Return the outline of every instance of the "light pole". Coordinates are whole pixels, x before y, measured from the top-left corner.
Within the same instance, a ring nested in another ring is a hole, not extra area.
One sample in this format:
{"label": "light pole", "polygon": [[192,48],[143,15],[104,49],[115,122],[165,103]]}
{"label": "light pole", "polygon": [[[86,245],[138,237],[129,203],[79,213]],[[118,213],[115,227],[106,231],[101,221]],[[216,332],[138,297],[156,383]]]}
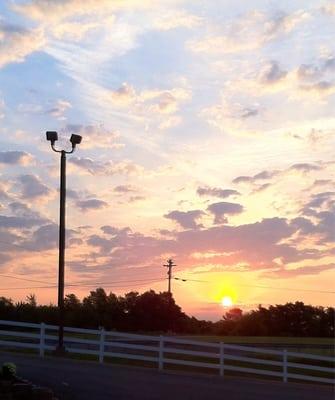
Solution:
{"label": "light pole", "polygon": [[55,147],[55,143],[58,139],[58,134],[54,131],[46,131],[46,139],[51,142],[51,147],[53,151],[61,154],[60,171],[60,206],[59,229],[59,260],[58,283],[58,299],[59,321],[58,342],[57,351],[61,352],[65,351],[63,337],[64,339],[64,276],[65,254],[65,224],[66,190],[66,154],[70,154],[74,152],[76,145],[81,143],[82,137],[79,135],[72,134],[70,141],[72,145],[72,149],[70,151],[62,150],[57,150]]}

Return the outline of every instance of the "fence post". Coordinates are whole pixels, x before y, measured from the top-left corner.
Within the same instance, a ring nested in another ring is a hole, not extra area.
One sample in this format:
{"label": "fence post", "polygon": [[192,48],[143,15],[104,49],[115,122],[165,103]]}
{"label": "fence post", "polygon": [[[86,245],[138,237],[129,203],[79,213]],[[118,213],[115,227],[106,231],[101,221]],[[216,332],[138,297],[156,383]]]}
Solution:
{"label": "fence post", "polygon": [[287,383],[288,378],[287,369],[287,351],[285,348],[283,351],[283,382],[286,383]]}
{"label": "fence post", "polygon": [[45,323],[41,323],[40,326],[40,336],[39,353],[40,357],[44,357],[45,347]]}
{"label": "fence post", "polygon": [[222,342],[220,342],[220,354],[219,352],[220,361],[219,359],[220,365],[220,376],[224,376],[224,343]]}
{"label": "fence post", "polygon": [[105,336],[105,331],[103,326],[100,330],[100,335],[99,352],[99,362],[102,363],[103,363],[104,355]]}
{"label": "fence post", "polygon": [[160,371],[163,370],[163,366],[164,348],[164,342],[163,337],[164,336],[160,335],[159,340],[159,364],[158,366]]}

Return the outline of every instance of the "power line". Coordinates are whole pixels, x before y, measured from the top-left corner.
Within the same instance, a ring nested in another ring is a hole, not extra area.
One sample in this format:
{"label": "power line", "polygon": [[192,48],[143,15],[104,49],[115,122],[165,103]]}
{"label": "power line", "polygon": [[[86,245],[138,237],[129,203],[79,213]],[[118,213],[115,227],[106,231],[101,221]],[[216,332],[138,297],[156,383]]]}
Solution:
{"label": "power line", "polygon": [[102,284],[101,285],[109,284],[109,283],[113,285],[115,283],[135,283],[142,282],[159,281],[167,279],[158,277],[157,278],[147,279],[128,280],[115,281],[111,282],[98,282],[85,284],[84,282],[80,283],[75,283],[71,284],[71,283],[66,285],[67,287],[78,286],[89,286]]}
{"label": "power line", "polygon": [[[147,279],[121,280],[116,281],[92,282],[87,283],[85,282],[73,282],[66,285],[66,287],[76,287],[81,286],[86,287],[90,287],[98,285],[102,285],[112,287],[116,284],[123,283],[135,283],[146,282],[148,283],[153,282],[157,282],[170,278],[160,278]],[[335,294],[335,291],[308,289],[297,288],[279,287],[260,285],[237,284],[233,286],[241,287],[245,287],[265,289],[270,289],[292,291],[299,291],[330,294]],[[19,277],[10,275],[0,274],[0,276],[20,280],[31,282],[42,283],[48,286],[9,288],[0,288],[0,290],[11,290],[28,289],[49,288],[53,288],[58,286],[54,283],[32,279]],[[211,283],[210,281],[176,277],[170,277],[172,279],[185,282]],[[121,286],[114,286],[117,287],[123,287]]]}
{"label": "power line", "polygon": [[[165,280],[170,278],[153,278],[151,279],[140,279],[115,281],[93,282],[85,283],[87,282],[71,282],[65,286],[68,287],[74,287],[78,286],[89,287],[97,285],[108,285],[108,286],[121,283],[132,283],[145,282]],[[297,288],[279,287],[260,285],[236,284],[235,286],[241,287],[245,287],[265,289],[270,289],[292,291],[299,291],[330,294],[335,294],[335,291],[308,289]],[[32,287],[8,288],[0,288],[0,290],[13,289],[13,290],[20,289],[50,288],[56,287],[56,284],[44,281],[20,277],[4,274],[0,274],[0,276],[20,280],[45,284],[49,286]],[[207,283],[211,283],[210,281],[176,277],[171,276],[171,280],[172,279],[184,282],[192,282]]]}
{"label": "power line", "polygon": [[309,289],[295,288],[277,287],[268,286],[250,285],[241,284],[236,286],[249,287],[259,288],[268,289],[286,290],[289,291],[302,291],[309,292],[322,293],[335,294],[335,291],[329,291],[319,290]]}
{"label": "power line", "polygon": [[[122,281],[114,281],[113,283],[103,282],[99,282],[87,284],[69,284],[64,286],[69,287],[76,287],[80,286],[85,287],[95,287],[100,284],[102,284],[107,287],[111,287],[120,288],[130,286],[134,283],[152,283],[159,282],[166,279],[167,278],[161,278],[157,279],[144,280]],[[0,288],[0,290],[19,290],[30,289],[28,290],[35,289],[42,289],[55,288],[58,286],[56,285],[49,285],[47,286],[25,287],[20,287]],[[129,283],[129,285],[114,285],[122,282]]]}
{"label": "power line", "polygon": [[[32,279],[25,278],[12,275],[2,274],[0,274],[0,276],[7,277],[7,278],[21,280],[31,282],[42,283],[48,285],[56,285],[56,283]],[[144,279],[126,280],[116,281],[112,281],[111,283],[135,282],[155,280],[157,278],[153,278],[149,279],[148,278]],[[71,282],[66,285],[69,286],[81,286],[79,285],[85,286],[86,282],[86,281],[80,282],[82,281],[74,281],[76,282]],[[101,284],[110,283],[110,282],[111,281],[96,282],[88,281],[88,285],[95,284]],[[156,277],[159,278],[161,277]]]}
{"label": "power line", "polygon": [[50,282],[42,281],[33,279],[23,278],[15,276],[10,275],[0,274],[0,276],[9,278],[13,279],[22,280],[30,282],[42,283],[46,284],[50,284]]}
{"label": "power line", "polygon": [[[266,286],[254,285],[240,284],[236,284],[233,286],[242,287],[258,288],[267,289],[285,290],[290,291],[300,291],[311,292],[320,293],[335,294],[335,291],[316,290],[312,289],[293,288],[281,287]],[[200,280],[196,280],[183,278],[173,277],[173,279],[185,282],[189,281],[193,282],[210,283],[212,283],[210,281]]]}
{"label": "power line", "polygon": [[183,278],[173,277],[173,279],[178,280],[185,282],[189,281],[196,282],[206,283],[210,283],[210,281],[200,280],[189,279]]}

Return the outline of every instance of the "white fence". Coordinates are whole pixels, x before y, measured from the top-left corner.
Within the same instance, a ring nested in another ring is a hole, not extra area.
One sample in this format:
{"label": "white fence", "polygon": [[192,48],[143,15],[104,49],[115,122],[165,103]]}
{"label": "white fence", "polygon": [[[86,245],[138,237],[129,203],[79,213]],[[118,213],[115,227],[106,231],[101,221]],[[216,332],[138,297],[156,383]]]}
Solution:
{"label": "white fence", "polygon": [[[276,350],[231,344],[182,339],[176,337],[141,335],[102,330],[83,329],[64,327],[64,343],[68,352],[92,356],[96,356],[100,363],[114,358],[121,359],[139,360],[149,363],[161,370],[169,368],[173,365],[189,369],[194,368],[209,369],[223,376],[228,370],[236,373],[260,376],[276,377],[286,382],[290,379],[331,384],[335,384],[334,373],[335,358],[295,352],[284,350]],[[0,348],[9,349],[16,348],[35,349],[42,358],[47,351],[53,351],[56,347],[58,326],[0,320]]]}

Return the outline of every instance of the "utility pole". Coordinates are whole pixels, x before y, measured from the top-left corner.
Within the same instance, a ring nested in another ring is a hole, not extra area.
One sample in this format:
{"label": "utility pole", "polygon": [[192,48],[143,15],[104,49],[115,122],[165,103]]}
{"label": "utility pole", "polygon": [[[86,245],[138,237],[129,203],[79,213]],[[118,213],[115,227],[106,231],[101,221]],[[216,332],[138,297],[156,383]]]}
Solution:
{"label": "utility pole", "polygon": [[168,274],[168,292],[171,296],[171,287],[172,271],[172,267],[177,266],[174,264],[172,259],[168,259],[167,262],[167,264],[162,265],[168,268],[167,276]]}

